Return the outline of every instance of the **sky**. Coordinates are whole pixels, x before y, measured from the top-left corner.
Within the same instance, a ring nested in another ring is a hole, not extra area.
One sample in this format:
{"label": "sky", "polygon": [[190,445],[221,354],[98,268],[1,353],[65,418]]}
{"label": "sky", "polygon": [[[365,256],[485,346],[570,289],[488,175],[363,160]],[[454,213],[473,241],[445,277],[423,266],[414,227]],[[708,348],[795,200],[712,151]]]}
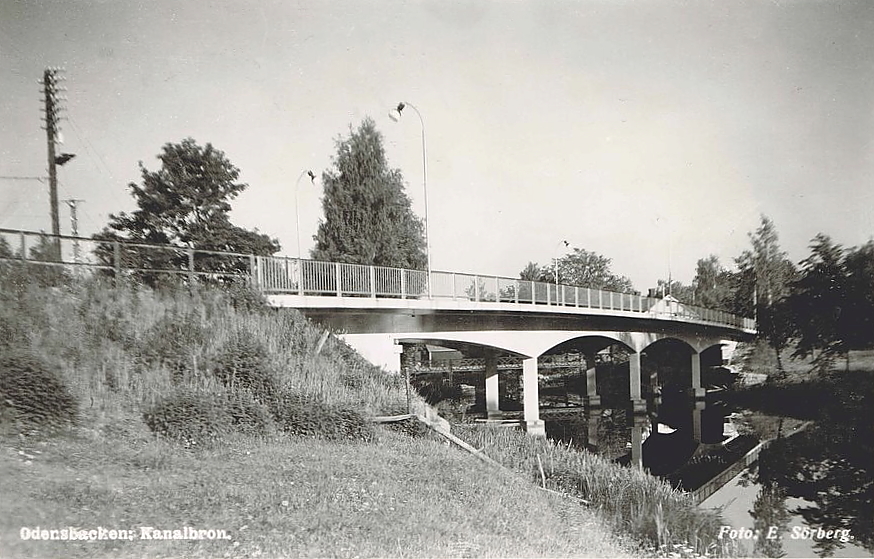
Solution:
{"label": "sky", "polygon": [[[285,255],[297,256],[296,199],[302,250],[308,254],[322,212],[320,183],[296,179],[309,168],[319,175],[331,166],[337,141],[369,115],[383,135],[390,166],[402,170],[415,212],[424,218],[422,125],[409,109],[397,123],[387,113],[402,100],[420,109],[426,137],[428,224],[433,269],[515,277],[528,261],[546,264],[566,251],[563,241],[611,258],[614,272],[628,277],[643,292],[668,276],[690,284],[697,260],[714,253],[730,269],[764,214],[774,220],[783,248],[795,263],[806,257],[810,240],[819,232],[846,246],[861,245],[874,235],[874,1],[597,1],[435,1],[143,0],[5,0],[0,3],[0,177],[39,177],[47,175],[45,133],[40,127],[40,79],[46,66],[65,67],[67,94],[62,151],[77,155],[59,170],[60,199],[79,198],[79,234],[89,236],[105,227],[110,214],[137,209],[127,184],[140,181],[139,162],[156,171],[162,145],[189,137],[223,151],[249,186],[233,203],[232,222],[279,238]],[[51,231],[46,182],[0,178],[0,227]],[[61,230],[70,232],[69,209],[61,203]]]}

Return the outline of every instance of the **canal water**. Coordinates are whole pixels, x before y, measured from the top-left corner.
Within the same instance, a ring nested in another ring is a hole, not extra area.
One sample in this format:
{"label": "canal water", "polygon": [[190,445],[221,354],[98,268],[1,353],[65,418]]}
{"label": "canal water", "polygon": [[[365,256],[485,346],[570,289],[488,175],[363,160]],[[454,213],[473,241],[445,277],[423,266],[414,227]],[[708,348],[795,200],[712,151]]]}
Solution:
{"label": "canal water", "polygon": [[[826,389],[816,401],[821,402],[792,415],[811,415],[807,427],[790,436],[780,436],[759,453],[758,460],[701,503],[701,507],[721,507],[723,517],[734,532],[725,534],[737,536],[741,549],[750,556],[779,557],[874,557],[874,414],[871,407],[874,403],[869,376],[865,382],[839,388],[836,393]],[[778,431],[794,418],[783,415],[768,415],[747,411],[751,425],[772,438],[775,423]]]}

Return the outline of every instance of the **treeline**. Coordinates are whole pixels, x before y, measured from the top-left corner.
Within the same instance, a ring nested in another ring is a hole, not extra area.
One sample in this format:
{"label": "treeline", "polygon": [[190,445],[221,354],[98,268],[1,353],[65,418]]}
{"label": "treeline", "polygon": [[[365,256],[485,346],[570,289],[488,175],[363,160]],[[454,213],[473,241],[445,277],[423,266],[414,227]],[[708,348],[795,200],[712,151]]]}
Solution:
{"label": "treeline", "polygon": [[[874,348],[874,239],[858,247],[845,248],[821,233],[811,240],[809,256],[795,265],[780,248],[778,234],[773,222],[764,214],[756,231],[749,234],[751,246],[734,259],[735,269],[727,269],[714,254],[698,260],[692,285],[660,280],[655,288],[649,289],[649,296],[661,297],[669,294],[683,303],[724,311],[757,320],[759,334],[777,351],[778,366],[782,369],[781,352],[791,345],[795,346],[792,357],[811,357],[825,361],[853,350]],[[530,261],[520,273],[520,279],[564,284],[638,294],[630,280],[611,271],[611,259],[575,246],[564,256],[543,267]]]}
{"label": "treeline", "polygon": [[693,284],[689,287],[674,281],[669,292],[680,301],[756,318],[759,332],[777,352],[778,365],[781,369],[780,353],[790,345],[794,346],[793,357],[812,357],[826,361],[850,351],[874,347],[874,239],[860,246],[846,248],[836,243],[826,234],[818,234],[811,240],[809,256],[795,265],[780,248],[776,228],[769,218],[762,216],[760,226],[754,233],[750,233],[751,247],[734,260],[737,270],[726,270],[715,255],[699,260]]}

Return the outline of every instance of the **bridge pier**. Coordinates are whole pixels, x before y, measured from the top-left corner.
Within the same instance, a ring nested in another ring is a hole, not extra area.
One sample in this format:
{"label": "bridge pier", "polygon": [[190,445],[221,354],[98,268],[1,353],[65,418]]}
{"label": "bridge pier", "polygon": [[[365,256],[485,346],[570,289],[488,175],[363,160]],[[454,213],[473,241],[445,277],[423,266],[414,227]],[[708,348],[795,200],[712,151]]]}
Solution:
{"label": "bridge pier", "polygon": [[642,445],[643,443],[646,418],[641,416],[634,416],[631,431],[631,447],[630,466],[642,469],[643,465]]}
{"label": "bridge pier", "polygon": [[706,390],[702,387],[701,378],[701,353],[693,352],[691,356],[691,364],[692,368],[691,377],[691,387],[689,390],[689,395],[696,399],[704,399],[706,395]]}
{"label": "bridge pier", "polygon": [[598,432],[599,424],[601,417],[601,410],[588,409],[587,426],[587,445],[590,450],[597,451],[600,443]]}
{"label": "bridge pier", "polygon": [[586,389],[587,393],[583,403],[587,407],[598,407],[601,405],[601,401],[600,397],[597,393],[596,370],[596,363],[594,357],[588,354],[584,354],[584,357],[586,365]]}
{"label": "bridge pier", "polygon": [[646,401],[642,398],[641,389],[641,357],[640,352],[634,352],[629,355],[629,369],[630,399],[633,413],[646,413]]}
{"label": "bridge pier", "polygon": [[705,401],[697,401],[693,403],[691,411],[692,415],[692,429],[693,441],[700,444],[702,441],[702,411],[705,406]]}
{"label": "bridge pier", "polygon": [[485,394],[486,410],[488,419],[499,419],[503,416],[499,406],[499,380],[496,357],[494,353],[488,353],[485,358]]}
{"label": "bridge pier", "polygon": [[523,414],[524,428],[529,434],[534,436],[545,437],[545,423],[540,419],[539,412],[539,393],[538,378],[537,357],[527,358],[522,360],[523,370]]}

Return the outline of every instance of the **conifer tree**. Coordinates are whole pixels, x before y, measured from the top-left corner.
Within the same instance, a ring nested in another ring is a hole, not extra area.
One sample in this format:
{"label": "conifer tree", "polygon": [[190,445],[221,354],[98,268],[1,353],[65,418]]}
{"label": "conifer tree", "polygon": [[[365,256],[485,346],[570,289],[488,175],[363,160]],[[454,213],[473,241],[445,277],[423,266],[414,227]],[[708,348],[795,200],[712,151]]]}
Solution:
{"label": "conifer tree", "polygon": [[314,237],[316,244],[311,254],[317,260],[413,269],[423,269],[427,266],[422,222],[412,211],[411,202],[404,190],[404,181],[400,170],[390,168],[385,155],[382,136],[369,116],[346,138],[338,138],[336,143],[337,153],[332,161],[333,167],[322,174],[324,196],[322,201],[324,216]]}

